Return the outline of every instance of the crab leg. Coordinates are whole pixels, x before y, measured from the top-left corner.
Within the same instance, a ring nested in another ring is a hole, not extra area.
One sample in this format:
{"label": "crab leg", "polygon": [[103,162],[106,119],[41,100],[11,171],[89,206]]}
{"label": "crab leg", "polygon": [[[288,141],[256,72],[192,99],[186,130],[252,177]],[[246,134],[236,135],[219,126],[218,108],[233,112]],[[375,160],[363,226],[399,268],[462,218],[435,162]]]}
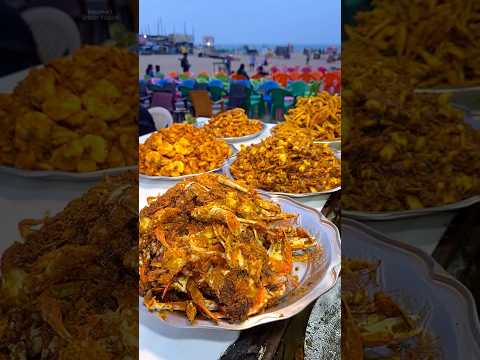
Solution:
{"label": "crab leg", "polygon": [[218,177],[218,182],[221,184],[226,186],[244,193],[249,193],[249,190],[246,188],[238,184],[233,181],[226,178],[220,177]]}
{"label": "crab leg", "polygon": [[200,310],[217,323],[218,323],[219,319],[217,316],[210,311],[206,303],[205,299],[200,291],[192,280],[189,280],[187,284],[187,290],[192,298],[192,301],[198,306]]}

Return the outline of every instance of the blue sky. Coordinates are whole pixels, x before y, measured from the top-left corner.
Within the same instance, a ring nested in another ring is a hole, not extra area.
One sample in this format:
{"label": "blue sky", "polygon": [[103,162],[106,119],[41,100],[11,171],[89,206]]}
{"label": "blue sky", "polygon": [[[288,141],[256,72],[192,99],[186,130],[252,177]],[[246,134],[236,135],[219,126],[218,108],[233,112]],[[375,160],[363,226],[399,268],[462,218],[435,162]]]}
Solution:
{"label": "blue sky", "polygon": [[157,33],[157,22],[162,21],[164,32],[171,33],[175,27],[176,32],[183,32],[185,22],[187,26],[187,33],[191,33],[193,25],[197,42],[201,41],[203,35],[213,35],[217,44],[267,44],[271,43],[314,44],[341,44],[341,0],[241,0],[237,1],[219,0],[140,0],[140,31],[145,31],[149,27],[151,33]]}

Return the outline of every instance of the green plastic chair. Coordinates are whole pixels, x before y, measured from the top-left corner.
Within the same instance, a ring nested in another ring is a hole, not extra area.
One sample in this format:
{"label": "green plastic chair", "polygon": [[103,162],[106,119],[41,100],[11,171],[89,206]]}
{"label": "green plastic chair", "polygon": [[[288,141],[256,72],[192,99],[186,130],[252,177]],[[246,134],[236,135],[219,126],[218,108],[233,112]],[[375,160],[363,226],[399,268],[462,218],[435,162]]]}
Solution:
{"label": "green plastic chair", "polygon": [[272,100],[271,104],[270,113],[273,118],[277,119],[276,115],[278,110],[282,110],[283,114],[291,107],[285,105],[285,97],[290,96],[294,97],[293,96],[293,94],[289,91],[285,89],[279,88],[274,89],[270,90],[270,95]]}
{"label": "green plastic chair", "polygon": [[301,97],[305,96],[308,90],[308,88],[307,84],[303,81],[294,81],[289,84],[288,89],[292,94],[295,98],[300,96]]}
{"label": "green plastic chair", "polygon": [[197,75],[196,81],[199,82],[203,83],[206,82],[208,83],[209,81],[209,77],[205,75],[199,75],[198,77]]}
{"label": "green plastic chair", "polygon": [[318,92],[320,88],[321,84],[321,82],[316,81],[312,81],[309,86],[308,95],[309,96],[313,96],[317,95]]}
{"label": "green plastic chair", "polygon": [[178,77],[179,79],[180,80],[186,80],[190,79],[190,76],[186,74],[182,73],[181,74],[180,73]]}
{"label": "green plastic chair", "polygon": [[210,86],[209,89],[210,94],[212,101],[216,102],[222,99],[226,93],[225,92],[223,89],[217,86]]}
{"label": "green plastic chair", "polygon": [[181,94],[182,98],[187,99],[188,101],[189,97],[189,93],[192,89],[192,88],[184,86],[179,86],[179,90]]}

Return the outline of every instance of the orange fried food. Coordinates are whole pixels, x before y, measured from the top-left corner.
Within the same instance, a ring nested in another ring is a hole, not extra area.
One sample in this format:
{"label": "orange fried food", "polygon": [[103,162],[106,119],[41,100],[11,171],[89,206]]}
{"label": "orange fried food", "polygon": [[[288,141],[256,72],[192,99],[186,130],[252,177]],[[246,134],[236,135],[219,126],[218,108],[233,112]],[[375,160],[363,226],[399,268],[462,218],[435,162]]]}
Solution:
{"label": "orange fried food", "polygon": [[130,172],[116,177],[108,177],[79,198],[69,203],[64,210],[53,217],[40,220],[25,220],[18,224],[23,241],[12,244],[2,255],[0,265],[0,359],[98,359],[138,358],[138,249],[138,172]]}
{"label": "orange fried food", "polygon": [[136,102],[138,62],[136,55],[126,50],[107,46],[88,46],[80,49],[71,56],[53,60],[42,68],[33,69],[25,79],[19,83],[13,93],[2,97],[0,101],[0,125],[5,131],[0,132],[0,143],[3,150],[0,159],[0,164],[34,170],[57,170],[75,172],[85,172],[136,164],[138,153],[136,147],[138,137],[137,122],[138,115]]}
{"label": "orange fried food", "polygon": [[231,154],[231,149],[225,141],[215,138],[208,131],[186,124],[174,124],[172,127],[159,130],[151,135],[144,143],[139,145],[139,153],[140,173],[153,176],[177,176],[202,173],[206,172],[219,168]]}
{"label": "orange fried food", "polygon": [[285,122],[275,127],[272,131],[275,134],[281,134],[287,136],[293,135],[299,132],[309,136],[313,140],[333,140],[341,138],[341,97],[338,95],[331,95],[326,92],[321,92],[318,96],[298,98],[297,105],[293,108],[289,110],[285,116]]}
{"label": "orange fried food", "polygon": [[140,235],[139,248],[140,295],[144,297],[144,304],[151,311],[183,311],[192,323],[198,315],[218,322],[221,318],[233,322],[240,322],[266,309],[297,286],[297,278],[292,274],[294,261],[298,261],[297,257],[312,259],[322,255],[322,250],[315,239],[303,229],[294,226],[296,215],[283,213],[280,207],[273,202],[262,199],[255,191],[218,174],[205,174],[182,181],[163,195],[148,199],[148,206],[141,210],[139,228]]}
{"label": "orange fried food", "polygon": [[335,188],[341,184],[341,169],[340,162],[335,156],[332,150],[326,144],[314,144],[308,137],[298,134],[293,134],[287,137],[279,136],[272,136],[265,139],[261,143],[242,148],[230,168],[233,178],[244,181],[253,187],[269,191],[292,193],[307,193],[318,192]]}
{"label": "orange fried food", "polygon": [[212,132],[215,136],[220,138],[239,137],[250,135],[261,131],[263,127],[261,122],[257,120],[250,120],[245,113],[245,110],[240,108],[235,108],[218,114],[210,119],[208,123],[204,128],[207,130]]}
{"label": "orange fried food", "polygon": [[342,353],[347,359],[360,360],[366,358],[367,352],[372,353],[379,349],[388,349],[388,358],[395,359],[399,358],[418,359],[441,359],[438,344],[434,341],[431,335],[424,331],[422,315],[409,312],[400,305],[394,297],[384,292],[377,283],[380,262],[373,262],[365,260],[348,258],[342,258]]}

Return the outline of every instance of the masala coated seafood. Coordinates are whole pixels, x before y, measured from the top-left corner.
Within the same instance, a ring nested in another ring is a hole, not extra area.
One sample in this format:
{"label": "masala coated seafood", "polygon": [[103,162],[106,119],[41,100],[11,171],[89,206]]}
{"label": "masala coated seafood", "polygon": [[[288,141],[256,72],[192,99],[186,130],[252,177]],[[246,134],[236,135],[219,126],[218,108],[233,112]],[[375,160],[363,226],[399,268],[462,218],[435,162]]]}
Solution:
{"label": "masala coated seafood", "polygon": [[175,124],[168,128],[162,129],[150,135],[144,144],[139,144],[139,170],[141,174],[153,176],[168,176],[172,177],[184,175],[196,174],[210,171],[219,168],[231,154],[232,150],[225,141],[215,138],[207,130],[186,124]]}
{"label": "masala coated seafood", "polygon": [[396,301],[393,296],[382,291],[377,284],[378,273],[381,262],[375,262],[358,259],[342,258],[342,357],[351,360],[364,360],[366,351],[378,359],[427,359],[431,360],[440,359],[440,353],[437,345],[431,336],[423,330],[422,318],[421,314],[411,314]]}
{"label": "masala coated seafood", "polygon": [[244,181],[251,186],[263,190],[288,193],[314,193],[332,189],[341,185],[341,169],[340,162],[335,156],[334,152],[325,144],[314,144],[309,137],[298,134],[290,134],[284,137],[282,133],[264,139],[261,143],[242,148],[230,168],[231,174],[235,179]]}
{"label": "masala coated seafood", "polygon": [[208,123],[204,127],[205,129],[212,132],[217,138],[225,138],[240,137],[250,135],[257,133],[263,129],[262,123],[258,120],[254,120],[248,119],[244,109],[240,108],[235,108],[230,110],[220,113],[211,118]]}
{"label": "masala coated seafood", "polygon": [[309,97],[299,97],[296,106],[288,111],[285,117],[285,122],[278,125],[273,128],[272,133],[285,136],[289,136],[300,133],[307,135],[313,140],[333,140],[341,138],[341,97],[338,95],[332,95],[324,91],[315,96]]}
{"label": "masala coated seafood", "polygon": [[277,204],[259,197],[254,190],[218,174],[204,174],[181,182],[161,196],[148,199],[148,206],[140,211],[139,266],[140,280],[140,293],[148,310],[157,312],[172,311],[184,312],[192,323],[200,315],[217,323],[221,318],[231,322],[240,322],[266,309],[295,288],[298,280],[293,272],[293,261],[307,261],[311,258],[321,256],[322,252],[316,240],[303,229],[293,226],[296,215],[283,213]]}
{"label": "masala coated seafood", "polygon": [[72,172],[87,172],[136,164],[138,154],[136,150],[138,133],[137,88],[136,80],[138,68],[138,60],[136,55],[126,50],[107,46],[87,46],[78,50],[71,56],[53,60],[41,68],[32,69],[24,80],[19,83],[12,94],[2,95],[0,101],[0,164],[28,170],[58,170]]}
{"label": "masala coated seafood", "polygon": [[133,359],[138,357],[138,183],[138,172],[132,172],[114,177],[108,177],[79,198],[72,201],[57,215],[38,220],[27,219],[18,224],[23,241],[15,242],[2,253],[0,287],[0,359],[57,359],[61,360],[82,359]]}

